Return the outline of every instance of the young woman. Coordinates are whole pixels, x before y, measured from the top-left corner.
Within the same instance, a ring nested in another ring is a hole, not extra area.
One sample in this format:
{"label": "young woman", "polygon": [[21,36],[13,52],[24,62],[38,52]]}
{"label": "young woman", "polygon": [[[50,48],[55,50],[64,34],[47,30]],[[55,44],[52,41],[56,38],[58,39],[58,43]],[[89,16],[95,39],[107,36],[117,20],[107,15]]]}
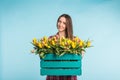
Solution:
{"label": "young woman", "polygon": [[[60,15],[57,21],[57,27],[58,31],[56,35],[53,35],[57,38],[59,38],[63,37],[71,39],[73,39],[74,35],[73,37],[73,32],[72,21],[71,17],[67,14],[64,14]],[[77,80],[77,76],[48,76],[47,75],[46,80]],[[52,37],[54,36],[50,36],[50,38]]]}

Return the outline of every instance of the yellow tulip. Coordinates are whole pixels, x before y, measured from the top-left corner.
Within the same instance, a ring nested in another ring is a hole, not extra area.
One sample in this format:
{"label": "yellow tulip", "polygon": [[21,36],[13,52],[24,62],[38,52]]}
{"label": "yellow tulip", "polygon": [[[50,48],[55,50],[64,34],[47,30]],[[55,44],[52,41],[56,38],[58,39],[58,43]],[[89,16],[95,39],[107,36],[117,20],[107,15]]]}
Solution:
{"label": "yellow tulip", "polygon": [[79,44],[81,46],[83,46],[83,41],[81,40]]}
{"label": "yellow tulip", "polygon": [[65,46],[64,42],[61,42],[61,45],[64,46]]}
{"label": "yellow tulip", "polygon": [[52,48],[49,46],[47,46],[47,48]]}
{"label": "yellow tulip", "polygon": [[55,45],[55,41],[52,40],[52,45]]}
{"label": "yellow tulip", "polygon": [[43,38],[44,43],[45,42],[49,41],[48,40],[48,39],[45,35]]}
{"label": "yellow tulip", "polygon": [[47,45],[49,44],[45,43],[45,45],[48,49],[49,48],[51,47]]}
{"label": "yellow tulip", "polygon": [[76,45],[73,41],[72,43],[72,48],[75,48],[76,46]]}
{"label": "yellow tulip", "polygon": [[89,40],[87,43],[87,47],[90,47],[91,46],[91,42]]}
{"label": "yellow tulip", "polygon": [[38,45],[39,48],[42,48],[42,44],[40,42]]}
{"label": "yellow tulip", "polygon": [[71,40],[67,40],[67,43],[70,44],[73,42]]}
{"label": "yellow tulip", "polygon": [[56,37],[53,37],[53,39],[56,43],[57,40]]}
{"label": "yellow tulip", "polygon": [[33,40],[33,44],[36,44],[37,40],[35,37]]}
{"label": "yellow tulip", "polygon": [[79,38],[77,37],[74,38],[75,41],[79,41]]}
{"label": "yellow tulip", "polygon": [[63,35],[61,39],[64,40],[66,39]]}

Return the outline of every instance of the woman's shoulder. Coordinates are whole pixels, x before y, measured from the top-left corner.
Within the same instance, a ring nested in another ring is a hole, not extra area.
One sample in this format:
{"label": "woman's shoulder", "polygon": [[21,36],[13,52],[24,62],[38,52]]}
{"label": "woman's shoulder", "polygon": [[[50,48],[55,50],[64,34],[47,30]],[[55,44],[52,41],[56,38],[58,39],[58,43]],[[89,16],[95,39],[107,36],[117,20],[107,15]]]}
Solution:
{"label": "woman's shoulder", "polygon": [[54,37],[58,38],[58,34],[54,34],[56,35],[52,35],[48,37],[50,39]]}
{"label": "woman's shoulder", "polygon": [[55,36],[53,35],[52,35],[47,38],[51,38]]}
{"label": "woman's shoulder", "polygon": [[58,36],[59,38],[58,33],[55,34],[48,37],[49,38],[53,38],[54,37],[58,38]]}

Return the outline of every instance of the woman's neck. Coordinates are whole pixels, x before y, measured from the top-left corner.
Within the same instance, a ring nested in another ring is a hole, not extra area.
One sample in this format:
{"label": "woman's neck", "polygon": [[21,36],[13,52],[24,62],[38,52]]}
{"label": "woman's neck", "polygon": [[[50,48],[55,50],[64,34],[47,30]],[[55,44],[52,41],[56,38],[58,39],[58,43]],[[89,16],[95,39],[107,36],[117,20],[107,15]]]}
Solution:
{"label": "woman's neck", "polygon": [[58,32],[59,38],[66,37],[66,36],[65,32]]}

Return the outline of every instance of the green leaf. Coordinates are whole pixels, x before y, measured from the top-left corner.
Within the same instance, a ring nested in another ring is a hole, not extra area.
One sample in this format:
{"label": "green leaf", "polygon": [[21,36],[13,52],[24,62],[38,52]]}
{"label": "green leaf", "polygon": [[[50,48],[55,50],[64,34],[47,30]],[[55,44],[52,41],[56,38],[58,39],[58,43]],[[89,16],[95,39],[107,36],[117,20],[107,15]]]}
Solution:
{"label": "green leaf", "polygon": [[45,57],[45,53],[41,52],[39,55],[40,58],[44,58]]}
{"label": "green leaf", "polygon": [[66,53],[64,52],[59,55],[60,56],[62,56]]}

